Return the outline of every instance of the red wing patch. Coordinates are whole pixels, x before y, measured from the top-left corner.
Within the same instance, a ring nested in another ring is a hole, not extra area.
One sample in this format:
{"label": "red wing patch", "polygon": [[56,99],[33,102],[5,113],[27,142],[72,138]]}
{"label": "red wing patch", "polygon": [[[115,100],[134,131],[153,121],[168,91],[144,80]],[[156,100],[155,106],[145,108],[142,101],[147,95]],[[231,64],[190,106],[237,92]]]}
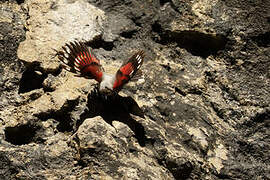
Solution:
{"label": "red wing patch", "polygon": [[116,79],[114,83],[113,88],[115,90],[121,90],[121,88],[133,78],[139,70],[143,63],[144,59],[144,52],[142,51],[138,51],[140,52],[135,53],[128,61],[124,62],[116,74]]}
{"label": "red wing patch", "polygon": [[74,41],[76,42],[71,42],[66,44],[62,47],[64,51],[57,51],[57,55],[60,60],[65,64],[64,67],[67,70],[71,72],[76,73],[86,78],[92,78],[100,82],[102,79],[103,72],[102,71],[102,66],[100,65],[100,61],[95,57],[92,51],[88,49],[84,43]]}

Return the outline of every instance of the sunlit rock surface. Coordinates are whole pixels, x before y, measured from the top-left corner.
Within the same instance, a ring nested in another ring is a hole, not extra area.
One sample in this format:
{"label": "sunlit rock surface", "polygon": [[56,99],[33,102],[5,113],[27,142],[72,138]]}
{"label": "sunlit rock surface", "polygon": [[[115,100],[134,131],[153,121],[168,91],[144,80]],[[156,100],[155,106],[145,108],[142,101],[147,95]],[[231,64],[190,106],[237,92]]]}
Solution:
{"label": "sunlit rock surface", "polygon": [[[143,1],[47,0],[36,1],[32,0],[18,1],[0,1],[0,179],[229,179],[270,179],[269,151],[270,147],[269,131],[270,109],[270,60],[269,40],[270,24],[270,1],[211,1],[207,0],[185,1]],[[81,40],[91,47],[108,73],[115,73],[123,60],[128,58],[139,49],[144,50],[146,55],[143,67],[144,76],[140,81],[129,83],[116,98],[102,99],[93,91],[96,81],[77,77],[61,69],[54,50],[72,40]]]}

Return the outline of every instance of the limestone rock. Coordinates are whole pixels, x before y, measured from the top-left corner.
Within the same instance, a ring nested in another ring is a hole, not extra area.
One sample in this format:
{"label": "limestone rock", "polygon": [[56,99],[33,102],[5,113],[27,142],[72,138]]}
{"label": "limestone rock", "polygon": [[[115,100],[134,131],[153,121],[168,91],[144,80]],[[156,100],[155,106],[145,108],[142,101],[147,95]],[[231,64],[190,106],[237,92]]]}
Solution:
{"label": "limestone rock", "polygon": [[[269,98],[270,88],[269,77],[269,34],[270,30],[269,19],[270,5],[268,1],[212,1],[206,0],[184,1],[143,1],[49,0],[36,1],[32,0],[20,1],[0,1],[0,179],[270,179],[269,170],[269,121],[270,117]],[[87,45],[91,47],[108,73],[115,73],[122,61],[128,59],[132,53],[140,49],[146,52],[145,62],[142,68],[144,75],[142,80],[130,83],[116,97],[101,98],[93,89],[95,81],[75,76],[71,73],[61,69],[52,49],[58,49],[64,44],[75,39],[85,40]]]}
{"label": "limestone rock", "polygon": [[48,69],[56,69],[59,65],[56,58],[54,58],[54,53],[53,49],[57,49],[64,45],[67,42],[77,40],[89,41],[96,37],[101,35],[102,31],[102,22],[104,18],[104,12],[96,8],[85,1],[65,1],[67,0],[53,1],[43,0],[38,2],[29,0],[23,4],[23,8],[27,11],[29,17],[26,21],[26,25],[25,26],[27,30],[26,35],[26,40],[19,45],[18,52],[18,57],[23,60],[30,63],[35,62],[41,63],[41,67]]}

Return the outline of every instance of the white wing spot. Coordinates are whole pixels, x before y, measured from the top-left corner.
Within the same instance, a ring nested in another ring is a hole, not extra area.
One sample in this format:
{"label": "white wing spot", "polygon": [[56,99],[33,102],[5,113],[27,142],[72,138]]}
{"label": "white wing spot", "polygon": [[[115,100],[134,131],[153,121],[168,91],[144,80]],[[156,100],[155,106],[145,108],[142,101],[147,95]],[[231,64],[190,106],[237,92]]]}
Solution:
{"label": "white wing spot", "polygon": [[133,74],[134,70],[132,70],[130,74],[131,76]]}
{"label": "white wing spot", "polygon": [[63,59],[64,63],[68,64],[68,60],[67,59]]}
{"label": "white wing spot", "polygon": [[79,64],[80,64],[80,60],[77,58],[74,60]]}
{"label": "white wing spot", "polygon": [[79,68],[75,66],[75,68],[74,66],[75,70],[80,71],[80,69]]}
{"label": "white wing spot", "polygon": [[138,70],[141,66],[141,65],[140,63],[137,68]]}
{"label": "white wing spot", "polygon": [[71,50],[68,48],[66,48],[67,53],[70,54]]}
{"label": "white wing spot", "polygon": [[80,55],[75,59],[77,59],[81,62],[83,62],[83,59],[81,55]]}
{"label": "white wing spot", "polygon": [[65,52],[63,53],[64,57],[67,57],[65,58],[69,57],[69,54],[67,52]]}
{"label": "white wing spot", "polygon": [[139,60],[138,63],[141,63],[142,60],[140,56],[138,59]]}

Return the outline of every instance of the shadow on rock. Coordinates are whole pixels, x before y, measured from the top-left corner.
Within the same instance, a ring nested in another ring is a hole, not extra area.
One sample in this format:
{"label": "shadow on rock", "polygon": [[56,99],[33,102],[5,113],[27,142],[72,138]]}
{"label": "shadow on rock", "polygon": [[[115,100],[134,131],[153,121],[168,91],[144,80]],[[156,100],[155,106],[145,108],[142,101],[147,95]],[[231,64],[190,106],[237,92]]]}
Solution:
{"label": "shadow on rock", "polygon": [[143,128],[142,124],[133,119],[130,114],[131,114],[144,118],[144,114],[142,110],[138,105],[134,99],[130,97],[123,97],[118,95],[110,96],[105,97],[100,95],[96,90],[94,90],[88,95],[88,99],[87,104],[88,110],[84,111],[82,115],[81,113],[80,119],[76,124],[76,130],[82,124],[84,120],[88,118],[92,118],[96,116],[101,116],[105,121],[111,125],[112,125],[112,121],[118,121],[123,123],[129,126],[129,127],[134,133],[136,138],[141,146],[145,146],[145,139],[146,141],[144,126]]}

